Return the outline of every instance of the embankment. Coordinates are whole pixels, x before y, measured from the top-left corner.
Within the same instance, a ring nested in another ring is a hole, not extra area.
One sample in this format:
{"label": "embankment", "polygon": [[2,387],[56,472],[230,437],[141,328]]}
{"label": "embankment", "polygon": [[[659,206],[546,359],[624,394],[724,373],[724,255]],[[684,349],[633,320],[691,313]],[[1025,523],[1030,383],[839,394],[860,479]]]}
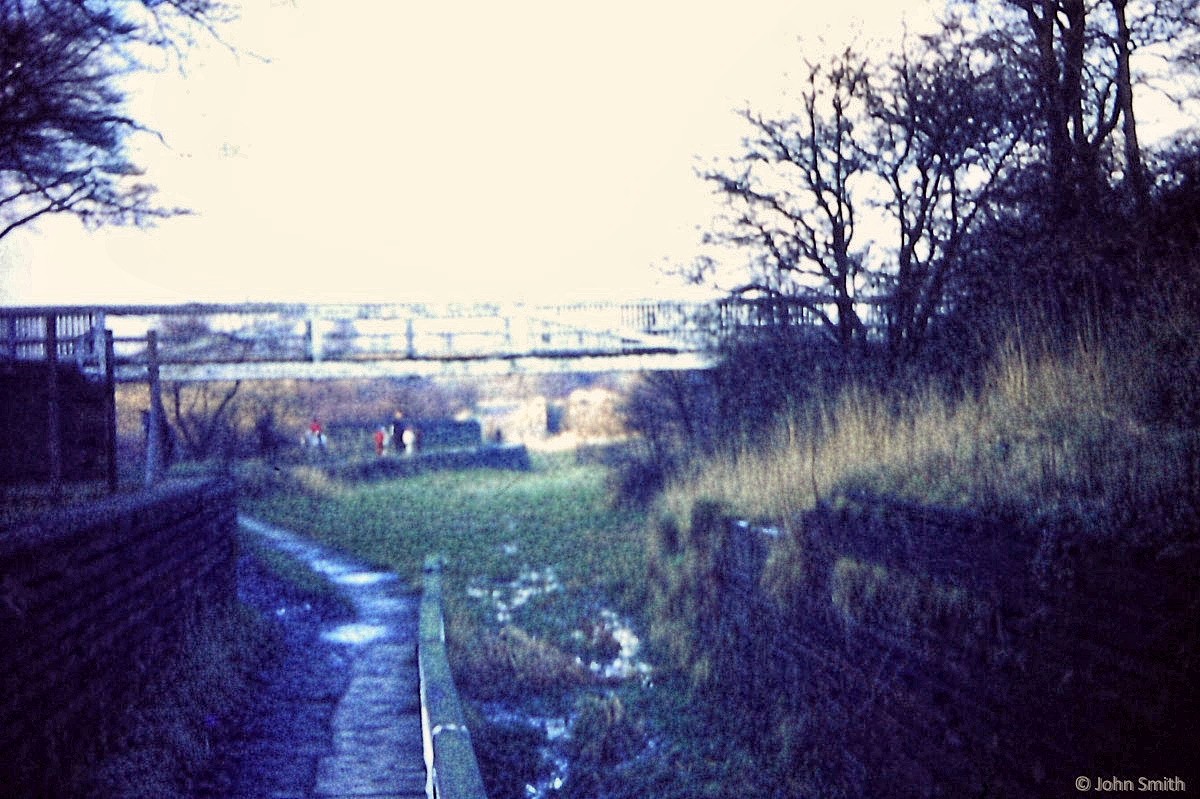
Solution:
{"label": "embankment", "polygon": [[780,528],[756,527],[730,519],[714,503],[697,503],[686,529],[662,519],[652,533],[650,570],[655,639],[774,768],[823,793],[907,797],[1007,797],[1075,795],[1077,778],[1179,778],[1196,787],[1195,745],[1200,738],[1200,547],[1135,547],[1090,536],[1087,531],[1025,529],[1018,523],[862,497],[837,509],[823,508]]}

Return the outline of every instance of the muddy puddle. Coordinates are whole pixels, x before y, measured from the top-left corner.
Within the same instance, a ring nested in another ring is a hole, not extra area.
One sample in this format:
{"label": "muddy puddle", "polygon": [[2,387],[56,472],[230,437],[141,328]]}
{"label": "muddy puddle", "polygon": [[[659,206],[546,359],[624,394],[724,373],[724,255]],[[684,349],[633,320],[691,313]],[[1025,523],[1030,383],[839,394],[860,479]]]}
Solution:
{"label": "muddy puddle", "polygon": [[515,626],[541,636],[573,657],[577,665],[592,676],[587,685],[547,702],[544,697],[531,697],[517,701],[483,701],[475,703],[488,722],[510,729],[520,728],[537,734],[539,766],[536,779],[524,783],[523,795],[529,799],[553,797],[563,789],[571,770],[572,732],[582,701],[609,696],[615,688],[635,681],[649,686],[653,668],[641,658],[641,640],[631,621],[605,605],[604,597],[586,596],[583,588],[565,585],[553,567],[521,568],[511,580],[497,580],[479,577],[467,581],[466,596],[485,613],[494,632]]}

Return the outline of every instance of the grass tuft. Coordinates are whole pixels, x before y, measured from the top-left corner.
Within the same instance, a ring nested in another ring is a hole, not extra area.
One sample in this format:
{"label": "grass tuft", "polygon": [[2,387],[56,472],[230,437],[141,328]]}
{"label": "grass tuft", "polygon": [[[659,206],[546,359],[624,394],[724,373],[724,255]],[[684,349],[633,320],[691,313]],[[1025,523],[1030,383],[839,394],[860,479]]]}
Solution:
{"label": "grass tuft", "polygon": [[211,611],[193,621],[184,632],[179,647],[163,661],[142,670],[148,679],[137,692],[137,702],[103,723],[97,735],[102,753],[84,769],[67,795],[113,799],[166,799],[193,796],[197,780],[210,760],[213,742],[223,735],[223,728],[234,721],[243,708],[255,674],[270,655],[270,633],[257,613],[238,603],[226,612]]}

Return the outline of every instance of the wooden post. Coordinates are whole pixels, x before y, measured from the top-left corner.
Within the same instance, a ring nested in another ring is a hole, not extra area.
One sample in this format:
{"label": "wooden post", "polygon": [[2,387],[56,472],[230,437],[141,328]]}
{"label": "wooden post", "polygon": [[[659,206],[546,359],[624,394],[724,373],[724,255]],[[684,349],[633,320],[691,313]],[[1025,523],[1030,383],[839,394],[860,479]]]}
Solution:
{"label": "wooden post", "polygon": [[107,482],[110,493],[115,493],[118,489],[118,479],[116,433],[115,373],[114,356],[114,340],[112,331],[105,328],[103,349],[106,411],[105,416],[105,438]]}
{"label": "wooden post", "polygon": [[52,494],[56,500],[62,495],[63,465],[61,443],[61,400],[59,394],[57,317],[53,312],[45,315],[45,352],[47,368],[47,442]]}
{"label": "wooden post", "polygon": [[145,484],[148,488],[158,483],[161,478],[164,444],[161,434],[164,416],[161,395],[157,341],[157,331],[151,329],[147,334],[148,382],[150,396],[147,429]]}
{"label": "wooden post", "polygon": [[9,360],[15,361],[17,357],[17,318],[15,315],[5,316],[5,349],[6,355]]}
{"label": "wooden post", "polygon": [[112,339],[112,333],[106,328],[106,315],[102,309],[94,313],[92,331],[92,347],[98,359],[97,368],[97,374],[106,376],[108,372],[108,363],[111,359],[111,353],[109,349]]}
{"label": "wooden post", "polygon": [[414,321],[410,315],[406,320],[406,343],[407,357],[410,359],[416,358]]}
{"label": "wooden post", "polygon": [[319,325],[319,320],[316,315],[312,315],[306,321],[306,346],[308,359],[313,363],[320,362],[323,356],[323,347],[322,334]]}

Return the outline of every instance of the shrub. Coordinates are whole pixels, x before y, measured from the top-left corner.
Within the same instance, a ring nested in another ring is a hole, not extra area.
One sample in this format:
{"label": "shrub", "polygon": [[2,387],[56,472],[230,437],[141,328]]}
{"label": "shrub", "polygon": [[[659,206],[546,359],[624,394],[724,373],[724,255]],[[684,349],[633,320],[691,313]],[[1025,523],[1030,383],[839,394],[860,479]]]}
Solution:
{"label": "shrub", "polygon": [[592,680],[591,675],[579,660],[543,640],[533,637],[518,627],[509,625],[494,633],[473,625],[454,616],[448,631],[448,643],[458,685],[465,694],[478,699],[518,698],[524,695],[539,694],[584,686]]}

